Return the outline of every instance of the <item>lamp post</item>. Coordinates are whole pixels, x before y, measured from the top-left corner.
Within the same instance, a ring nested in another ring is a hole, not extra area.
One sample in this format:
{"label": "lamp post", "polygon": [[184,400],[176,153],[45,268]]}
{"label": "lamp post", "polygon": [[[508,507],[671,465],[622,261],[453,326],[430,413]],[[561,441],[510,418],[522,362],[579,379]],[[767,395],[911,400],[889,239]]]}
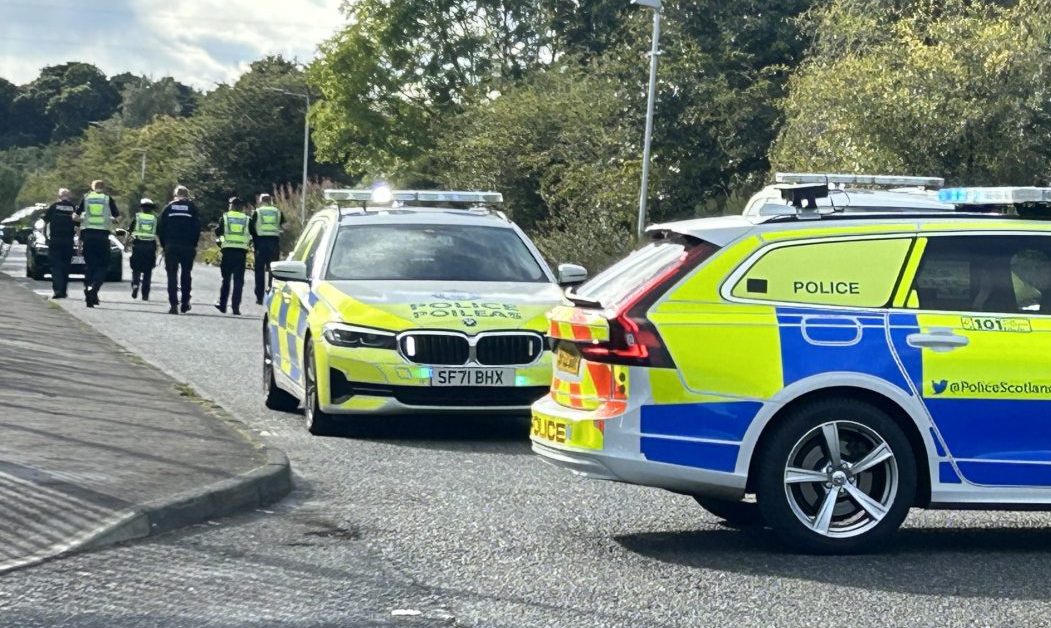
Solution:
{"label": "lamp post", "polygon": [[647,209],[651,148],[656,91],[658,58],[660,54],[659,47],[661,20],[662,0],[632,0],[632,4],[653,9],[653,23],[652,46],[650,54],[650,69],[642,169],[642,178],[638,217],[637,236],[640,241],[644,237]]}
{"label": "lamp post", "polygon": [[141,154],[141,160],[140,183],[144,184],[146,167],[146,163],[147,149],[137,148],[132,150],[132,152],[136,152]]}
{"label": "lamp post", "polygon": [[306,109],[304,115],[304,131],[303,154],[302,176],[301,199],[301,223],[305,224],[306,220],[306,198],[308,186],[309,140],[310,127],[309,122],[310,97],[309,92],[303,93],[293,92],[277,88],[264,88],[270,91],[276,92],[295,97],[304,98],[306,102]]}

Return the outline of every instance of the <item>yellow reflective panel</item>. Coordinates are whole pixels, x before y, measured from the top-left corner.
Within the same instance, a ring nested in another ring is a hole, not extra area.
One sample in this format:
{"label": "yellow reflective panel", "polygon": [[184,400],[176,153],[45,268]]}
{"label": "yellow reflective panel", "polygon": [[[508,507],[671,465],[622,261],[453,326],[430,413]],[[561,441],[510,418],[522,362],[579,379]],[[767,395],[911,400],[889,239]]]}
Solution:
{"label": "yellow reflective panel", "polygon": [[916,317],[923,333],[950,333],[967,338],[967,345],[941,352],[926,348],[922,350],[924,396],[942,399],[1000,399],[1004,400],[1047,399],[1051,396],[1051,365],[1046,358],[1051,352],[1051,319],[1044,317],[1028,317],[1024,315],[966,314],[921,314]]}
{"label": "yellow reflective panel", "polygon": [[899,285],[898,290],[893,302],[894,307],[904,307],[914,308],[918,307],[918,295],[912,288],[918,268],[925,252],[928,240],[925,238],[919,238],[915,243],[908,261],[902,274],[902,279]]}
{"label": "yellow reflective panel", "polygon": [[912,240],[908,238],[806,243],[774,248],[753,265],[733,289],[733,296],[743,298],[795,303],[858,307],[883,307],[889,303]]}
{"label": "yellow reflective panel", "polygon": [[718,252],[686,280],[672,290],[667,298],[677,301],[722,301],[718,291],[724,280],[762,244],[759,237],[753,236],[734,244],[729,247]]}

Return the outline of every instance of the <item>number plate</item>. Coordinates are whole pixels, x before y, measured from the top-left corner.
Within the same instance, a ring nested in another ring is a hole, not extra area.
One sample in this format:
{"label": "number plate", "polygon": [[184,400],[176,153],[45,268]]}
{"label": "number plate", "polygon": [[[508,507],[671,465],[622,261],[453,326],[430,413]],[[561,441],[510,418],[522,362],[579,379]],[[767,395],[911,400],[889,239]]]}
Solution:
{"label": "number plate", "polygon": [[577,375],[579,371],[581,359],[579,355],[573,354],[564,349],[560,348],[557,353],[557,369],[560,371]]}
{"label": "number plate", "polygon": [[513,387],[515,383],[515,369],[497,368],[436,368],[432,370],[431,385],[439,387]]}
{"label": "number plate", "polygon": [[83,256],[74,256],[71,260],[71,264],[76,265],[81,265],[85,264],[85,260]]}

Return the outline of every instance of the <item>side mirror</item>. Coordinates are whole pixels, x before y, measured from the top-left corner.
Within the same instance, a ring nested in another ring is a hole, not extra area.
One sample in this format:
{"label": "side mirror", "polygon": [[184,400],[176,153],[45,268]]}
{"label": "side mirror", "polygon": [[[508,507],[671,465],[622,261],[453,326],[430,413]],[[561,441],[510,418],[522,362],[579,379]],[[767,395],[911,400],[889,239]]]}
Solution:
{"label": "side mirror", "polygon": [[43,219],[39,219],[34,222],[33,228],[39,231],[43,231],[44,230],[46,225],[44,220]]}
{"label": "side mirror", "polygon": [[121,239],[125,238],[128,234],[127,230],[123,229],[116,229],[114,234],[116,237]]}
{"label": "side mirror", "polygon": [[584,283],[588,278],[588,270],[582,266],[574,264],[559,264],[557,272],[557,277],[559,285],[564,286],[572,286]]}
{"label": "side mirror", "polygon": [[277,280],[289,282],[302,282],[309,283],[309,281],[306,264],[300,261],[284,261],[280,262],[273,262],[270,267],[270,271],[273,278]]}

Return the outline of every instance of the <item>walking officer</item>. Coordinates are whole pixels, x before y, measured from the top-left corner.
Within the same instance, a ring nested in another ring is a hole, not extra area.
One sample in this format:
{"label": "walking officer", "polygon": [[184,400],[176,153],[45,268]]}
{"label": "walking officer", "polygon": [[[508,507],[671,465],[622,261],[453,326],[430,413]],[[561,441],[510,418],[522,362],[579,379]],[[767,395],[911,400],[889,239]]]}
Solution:
{"label": "walking officer", "polygon": [[[234,315],[240,315],[240,307],[243,289],[247,252],[249,244],[249,217],[244,212],[245,203],[239,197],[230,197],[227,210],[214,231],[220,242],[222,255],[221,266],[222,280],[219,299],[215,306],[221,313],[226,313],[228,298]],[[231,278],[233,283],[231,294]]]}
{"label": "walking officer", "polygon": [[50,262],[53,292],[53,299],[67,298],[68,282],[70,269],[75,247],[74,241],[76,226],[74,218],[76,207],[69,189],[61,188],[58,192],[58,200],[48,207],[43,217],[46,227],[46,235],[50,253]]}
{"label": "walking officer", "polygon": [[257,305],[262,305],[265,293],[269,288],[269,272],[271,263],[280,257],[280,239],[281,231],[285,224],[285,220],[280,210],[272,205],[272,198],[270,194],[262,194],[259,198],[259,205],[253,213],[249,228],[253,239],[254,259],[255,293]]}
{"label": "walking officer", "polygon": [[85,261],[85,300],[88,307],[92,308],[100,304],[98,293],[105,281],[109,270],[110,246],[110,237],[114,219],[118,218],[120,214],[113,198],[105,193],[105,183],[100,180],[92,181],[90,193],[86,195],[74,212],[80,226],[80,241]]}
{"label": "walking officer", "polygon": [[191,308],[190,302],[192,283],[192,270],[201,229],[199,212],[186,187],[180,185],[174,189],[174,198],[163,210],[158,221],[157,236],[164,253],[168,292],[170,307],[169,314],[188,313]]}
{"label": "walking officer", "polygon": [[150,199],[144,197],[140,202],[140,211],[136,214],[130,227],[130,236],[132,248],[132,253],[130,262],[132,273],[132,288],[131,295],[133,299],[138,298],[141,286],[142,301],[148,301],[151,287],[152,272],[157,262],[157,235],[158,219],[155,213],[158,206]]}

